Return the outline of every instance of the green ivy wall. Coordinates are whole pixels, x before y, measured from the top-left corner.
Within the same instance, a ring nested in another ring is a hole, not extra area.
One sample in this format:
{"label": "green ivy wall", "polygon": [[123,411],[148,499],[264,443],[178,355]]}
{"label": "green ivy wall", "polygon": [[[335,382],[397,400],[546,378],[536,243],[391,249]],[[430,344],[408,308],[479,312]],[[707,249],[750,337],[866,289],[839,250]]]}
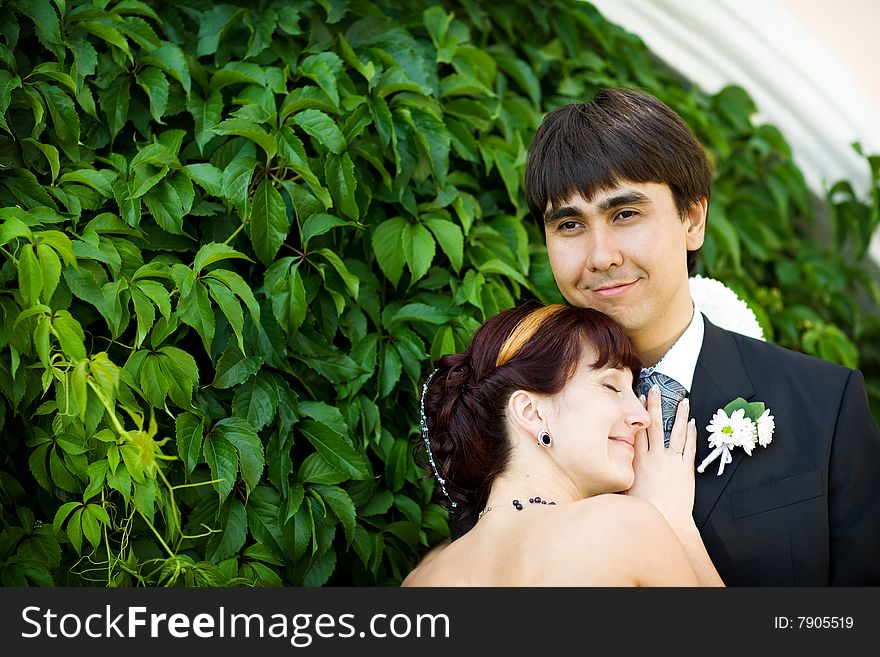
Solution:
{"label": "green ivy wall", "polygon": [[3,585],[394,585],[403,578],[425,548],[448,535],[447,516],[432,500],[433,483],[417,465],[417,390],[433,359],[463,347],[482,320],[524,298],[558,300],[541,239],[526,211],[522,182],[527,146],[545,110],[587,98],[604,85],[630,85],[654,93],[681,113],[705,143],[717,174],[700,273],[724,280],[754,307],[767,335],[780,344],[864,369],[874,404],[880,399],[877,284],[864,269],[867,244],[878,221],[878,157],[865,158],[874,180],[873,203],[863,203],[843,180],[823,200],[812,199],[778,129],[752,123],[753,101],[738,87],[708,97],[654,59],[638,38],[608,23],[588,4],[571,1],[454,2],[276,1],[234,3],[119,0],[0,0],[0,577]]}

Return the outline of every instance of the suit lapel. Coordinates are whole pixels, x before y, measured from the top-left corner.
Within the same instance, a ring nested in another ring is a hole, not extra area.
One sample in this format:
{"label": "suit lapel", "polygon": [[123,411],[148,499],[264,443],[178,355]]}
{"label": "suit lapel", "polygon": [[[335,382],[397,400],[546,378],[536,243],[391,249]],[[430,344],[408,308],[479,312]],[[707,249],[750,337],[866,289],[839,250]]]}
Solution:
{"label": "suit lapel", "polygon": [[[697,442],[696,467],[710,452],[708,441],[709,433],[706,428],[715,412],[737,397],[742,397],[749,401],[754,395],[754,389],[733,336],[728,332],[713,325],[704,317],[705,327],[703,343],[695,370],[690,398],[692,415],[696,420]],[[696,473],[696,492],[693,517],[698,528],[702,528],[724,489],[741,463],[744,453],[742,449],[733,449],[733,462],[726,465],[722,475],[717,476],[718,460],[710,464],[703,473]]]}

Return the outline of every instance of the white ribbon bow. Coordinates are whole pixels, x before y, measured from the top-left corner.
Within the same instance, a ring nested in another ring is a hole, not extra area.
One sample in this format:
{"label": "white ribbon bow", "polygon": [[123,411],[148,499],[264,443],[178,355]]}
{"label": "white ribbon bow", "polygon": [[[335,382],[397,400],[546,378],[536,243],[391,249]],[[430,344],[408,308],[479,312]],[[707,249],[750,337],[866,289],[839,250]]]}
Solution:
{"label": "white ribbon bow", "polygon": [[720,456],[719,468],[716,476],[720,476],[723,472],[725,465],[732,462],[733,459],[729,448],[725,443],[720,446],[715,448],[701,463],[696,470],[700,473],[703,473],[708,465]]}

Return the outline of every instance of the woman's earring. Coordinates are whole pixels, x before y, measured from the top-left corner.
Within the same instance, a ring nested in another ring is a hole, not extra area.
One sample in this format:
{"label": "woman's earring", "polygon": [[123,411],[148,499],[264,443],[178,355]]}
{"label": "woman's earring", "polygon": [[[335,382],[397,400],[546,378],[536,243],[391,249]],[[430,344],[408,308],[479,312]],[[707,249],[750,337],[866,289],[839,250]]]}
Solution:
{"label": "woman's earring", "polygon": [[546,448],[550,447],[552,443],[552,439],[550,434],[546,429],[542,429],[539,433],[537,437],[538,444]]}

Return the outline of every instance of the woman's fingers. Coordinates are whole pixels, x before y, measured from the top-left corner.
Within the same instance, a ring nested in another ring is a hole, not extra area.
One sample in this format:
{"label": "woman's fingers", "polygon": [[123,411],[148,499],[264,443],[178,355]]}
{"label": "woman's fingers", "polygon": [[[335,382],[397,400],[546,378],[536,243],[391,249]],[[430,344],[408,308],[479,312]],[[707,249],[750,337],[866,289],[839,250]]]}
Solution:
{"label": "woman's fingers", "polygon": [[659,386],[655,383],[648,392],[647,409],[650,419],[650,424],[647,430],[648,445],[648,449],[662,448],[664,444],[664,432],[663,425],[661,395]]}
{"label": "woman's fingers", "polygon": [[689,400],[685,398],[680,401],[677,408],[674,422],[670,437],[669,448],[677,454],[684,456],[687,447],[689,428],[688,415],[689,417]]}
{"label": "woman's fingers", "polygon": [[697,438],[696,421],[693,417],[687,424],[687,440],[685,448],[684,459],[692,464],[694,463],[696,455]]}

